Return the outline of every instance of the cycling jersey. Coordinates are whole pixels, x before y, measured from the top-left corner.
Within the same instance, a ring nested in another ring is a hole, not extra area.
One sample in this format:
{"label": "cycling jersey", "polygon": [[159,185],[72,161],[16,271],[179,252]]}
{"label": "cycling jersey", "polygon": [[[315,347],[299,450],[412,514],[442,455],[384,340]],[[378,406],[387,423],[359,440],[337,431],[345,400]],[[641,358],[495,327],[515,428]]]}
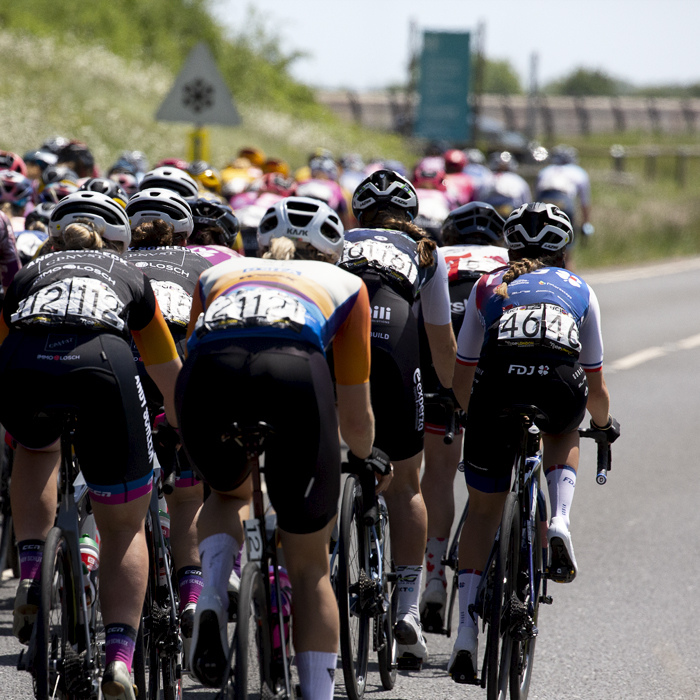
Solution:
{"label": "cycling jersey", "polygon": [[493,205],[502,214],[510,214],[498,209],[501,201],[508,200],[511,207],[515,209],[524,204],[532,201],[532,196],[530,188],[526,181],[518,174],[511,172],[496,172],[494,176],[491,189],[488,193],[484,193],[484,201]]}
{"label": "cycling jersey", "polygon": [[43,245],[49,239],[49,234],[38,230],[33,230],[29,231],[21,231],[16,234],[16,245],[19,256],[23,264],[29,263],[37,254]]}
{"label": "cycling jersey", "polygon": [[470,175],[463,173],[449,173],[444,176],[445,184],[450,195],[457,203],[457,206],[461,206],[474,200],[475,184],[473,179]]}
{"label": "cycling jersey", "polygon": [[324,352],[333,343],[337,382],[346,385],[362,384],[369,380],[369,304],[366,286],[360,279],[328,263],[313,261],[287,261],[241,258],[216,265],[202,274],[194,298],[188,333],[188,353],[206,343],[226,338],[268,337],[307,342]]}
{"label": "cycling jersey", "polygon": [[588,206],[590,202],[590,179],[585,170],[576,164],[570,163],[568,164],[547,166],[539,172],[536,185],[536,192],[553,191],[561,191],[573,198],[577,197],[583,206]]}
{"label": "cycling jersey", "polygon": [[440,249],[434,251],[435,262],[427,267],[420,267],[417,244],[410,236],[402,232],[384,229],[354,229],[346,232],[343,254],[338,264],[341,268],[360,275],[372,271],[378,274],[409,303],[414,303],[420,295],[426,322],[438,325],[445,325],[450,322],[450,308],[447,287],[447,271],[444,257]]}
{"label": "cycling jersey", "polygon": [[15,238],[12,225],[9,218],[2,212],[0,212],[0,279],[2,286],[6,291],[17,272],[22,267],[16,245]]}
{"label": "cycling jersey", "polygon": [[195,251],[179,246],[165,246],[161,247],[143,247],[130,250],[124,254],[124,258],[135,265],[148,277],[162,314],[172,333],[184,335],[189,321],[193,295],[199,276],[213,264]]}
{"label": "cycling jersey", "polygon": [[26,329],[36,333],[50,333],[60,329],[63,333],[68,328],[76,332],[104,332],[116,335],[128,341],[131,333],[146,365],[166,363],[178,357],[174,344],[147,279],[141,271],[118,255],[110,252],[86,250],[72,250],[48,254],[33,261],[17,274],[7,293],[0,320],[0,342],[12,331]]}
{"label": "cycling jersey", "polygon": [[542,354],[576,357],[586,371],[600,371],[603,361],[603,348],[598,301],[594,293],[582,279],[561,268],[545,267],[520,276],[508,285],[508,300],[495,294],[496,287],[501,284],[505,270],[498,271],[481,278],[470,295],[464,321],[458,337],[457,362],[466,365],[476,365],[486,349],[520,349]]}
{"label": "cycling jersey", "polygon": [[492,189],[495,178],[493,173],[489,168],[484,165],[476,163],[470,163],[464,168],[463,172],[471,177],[474,189],[472,201],[483,201],[484,196]]}

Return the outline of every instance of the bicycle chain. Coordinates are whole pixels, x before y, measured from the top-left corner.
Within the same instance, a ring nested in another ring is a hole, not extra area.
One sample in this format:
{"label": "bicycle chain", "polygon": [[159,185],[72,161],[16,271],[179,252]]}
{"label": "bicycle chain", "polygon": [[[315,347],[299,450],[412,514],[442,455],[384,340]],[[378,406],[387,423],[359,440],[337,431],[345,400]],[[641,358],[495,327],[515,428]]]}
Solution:
{"label": "bicycle chain", "polygon": [[78,654],[67,641],[65,642],[63,652],[63,672],[65,685],[68,696],[76,698],[76,700],[87,700],[91,697],[92,691],[92,685],[90,680],[85,677],[84,669],[86,656],[85,652]]}
{"label": "bicycle chain", "polygon": [[512,593],[510,598],[505,607],[503,619],[505,624],[504,627],[516,641],[523,642],[536,637],[538,633],[538,629],[528,612],[527,605],[520,600],[515,593]]}

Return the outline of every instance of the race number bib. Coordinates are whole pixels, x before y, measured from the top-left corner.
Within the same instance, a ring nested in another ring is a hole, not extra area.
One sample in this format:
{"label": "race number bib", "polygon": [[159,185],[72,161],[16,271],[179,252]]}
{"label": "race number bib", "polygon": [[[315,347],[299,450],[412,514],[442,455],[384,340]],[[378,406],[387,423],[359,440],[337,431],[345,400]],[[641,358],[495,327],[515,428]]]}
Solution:
{"label": "race number bib", "polygon": [[20,302],[18,309],[11,317],[12,324],[39,324],[48,325],[65,323],[100,328],[107,328],[122,332],[125,328],[125,323],[121,315],[124,309],[124,304],[108,286],[97,280],[89,278],[71,278],[58,281],[36,292]]}
{"label": "race number bib", "polygon": [[577,354],[580,350],[580,346],[578,326],[574,318],[557,305],[542,303],[513,308],[503,313],[498,325],[498,343],[504,345],[526,347],[542,346]]}
{"label": "race number bib", "polygon": [[277,290],[265,288],[243,289],[229,295],[217,297],[204,314],[204,326],[210,330],[235,327],[270,326],[291,327],[298,331],[305,323],[306,311],[302,303],[291,295]]}
{"label": "race number bib", "polygon": [[192,298],[180,285],[171,282],[150,280],[151,286],[158,302],[162,314],[166,322],[179,326],[186,327],[189,321],[192,302]]}
{"label": "race number bib", "polygon": [[360,263],[369,264],[375,267],[383,268],[407,280],[410,284],[414,283],[418,276],[418,268],[411,255],[403,252],[390,243],[370,239],[357,242],[345,247],[341,263],[347,263],[349,268],[354,264]]}

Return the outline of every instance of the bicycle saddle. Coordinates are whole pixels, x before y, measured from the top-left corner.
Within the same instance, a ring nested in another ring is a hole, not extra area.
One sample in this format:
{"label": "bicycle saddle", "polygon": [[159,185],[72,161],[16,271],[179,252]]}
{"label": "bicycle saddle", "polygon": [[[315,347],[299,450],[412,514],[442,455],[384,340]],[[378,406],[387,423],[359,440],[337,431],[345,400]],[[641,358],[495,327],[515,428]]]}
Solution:
{"label": "bicycle saddle", "polygon": [[502,410],[500,417],[512,417],[529,418],[534,422],[545,422],[549,421],[548,416],[540,409],[537,406],[525,404],[515,404]]}

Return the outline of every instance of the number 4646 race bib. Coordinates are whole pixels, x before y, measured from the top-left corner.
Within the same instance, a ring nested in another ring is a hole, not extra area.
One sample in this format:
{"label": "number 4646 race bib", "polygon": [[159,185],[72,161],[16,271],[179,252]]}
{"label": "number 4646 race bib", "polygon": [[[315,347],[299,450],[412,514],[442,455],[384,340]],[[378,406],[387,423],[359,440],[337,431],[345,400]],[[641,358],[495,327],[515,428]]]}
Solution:
{"label": "number 4646 race bib", "polygon": [[525,347],[543,346],[576,354],[580,352],[579,330],[575,319],[560,307],[552,304],[543,303],[518,307],[505,311],[499,321],[498,334],[498,344],[503,345]]}

